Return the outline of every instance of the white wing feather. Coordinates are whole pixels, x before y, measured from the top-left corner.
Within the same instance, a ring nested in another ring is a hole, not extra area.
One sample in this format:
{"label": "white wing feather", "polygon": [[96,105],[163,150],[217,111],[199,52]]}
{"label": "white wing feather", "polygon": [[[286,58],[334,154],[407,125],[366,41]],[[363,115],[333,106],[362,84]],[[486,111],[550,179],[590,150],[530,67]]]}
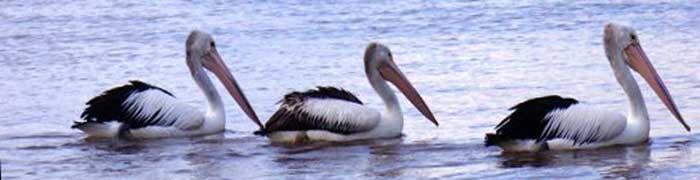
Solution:
{"label": "white wing feather", "polygon": [[381,119],[381,114],[375,110],[359,104],[342,100],[330,99],[309,99],[304,104],[303,111],[318,118],[315,118],[325,120],[327,124],[336,125],[342,125],[340,124],[350,125],[348,130],[356,132],[367,131],[376,127],[379,123]]}
{"label": "white wing feather", "polygon": [[626,126],[626,117],[619,113],[600,109],[583,105],[572,105],[571,107],[564,109],[558,109],[547,114],[545,118],[550,119],[542,134],[542,137],[550,137],[554,136],[559,138],[572,139],[578,143],[597,142],[609,140],[621,134],[624,130]]}
{"label": "white wing feather", "polygon": [[[170,125],[183,130],[190,130],[198,128],[203,124],[205,119],[202,113],[188,104],[180,102],[173,97],[159,90],[152,89],[130,95],[124,103],[124,106],[128,107],[128,112],[137,112],[134,119],[147,120],[158,112],[156,117],[151,119],[156,119],[155,125]],[[149,122],[141,122],[145,124]]]}

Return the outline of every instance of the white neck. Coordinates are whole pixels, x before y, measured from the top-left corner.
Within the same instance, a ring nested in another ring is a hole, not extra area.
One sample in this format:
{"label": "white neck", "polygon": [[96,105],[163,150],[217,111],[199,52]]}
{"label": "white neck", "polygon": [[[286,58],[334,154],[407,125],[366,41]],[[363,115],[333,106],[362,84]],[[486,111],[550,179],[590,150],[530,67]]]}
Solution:
{"label": "white neck", "polygon": [[191,73],[195,81],[200,88],[207,99],[208,105],[207,111],[205,115],[207,120],[213,120],[224,125],[225,121],[225,113],[222,100],[215,87],[212,83],[209,77],[206,72],[203,68],[193,68]]}
{"label": "white neck", "polygon": [[637,83],[630,70],[624,60],[621,53],[613,53],[608,57],[613,59],[610,61],[617,80],[620,84],[624,90],[626,95],[627,95],[630,107],[630,110],[628,118],[628,124],[633,124],[641,127],[643,131],[648,132],[649,126],[649,121],[648,112],[644,100],[643,96]]}
{"label": "white neck", "polygon": [[395,130],[401,132],[403,127],[403,118],[401,108],[396,96],[385,80],[381,76],[379,72],[375,69],[370,69],[372,70],[367,71],[367,76],[371,85],[375,91],[382,99],[385,105],[386,111],[383,117],[383,121],[387,121],[387,123],[392,127],[399,128]]}

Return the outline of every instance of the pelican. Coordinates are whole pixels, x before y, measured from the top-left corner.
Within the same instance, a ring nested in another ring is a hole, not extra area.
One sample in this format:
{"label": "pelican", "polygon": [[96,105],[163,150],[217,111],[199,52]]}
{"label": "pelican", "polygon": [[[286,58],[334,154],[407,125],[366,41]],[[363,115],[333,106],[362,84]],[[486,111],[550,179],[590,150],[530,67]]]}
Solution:
{"label": "pelican", "polygon": [[196,30],[190,33],[186,42],[186,62],[193,78],[206,97],[208,102],[207,113],[203,113],[196,108],[178,100],[169,92],[163,89],[137,80],[133,80],[126,84],[106,91],[88,101],[87,106],[81,115],[83,121],[74,123],[73,128],[77,128],[92,137],[113,137],[129,139],[134,138],[154,138],[204,135],[222,132],[225,127],[225,114],[222,100],[207,74],[207,70],[214,73],[248,117],[262,128],[261,124],[252,108],[227,67],[218,53],[214,40],[209,34]]}
{"label": "pelican", "polygon": [[356,140],[400,137],[403,126],[403,117],[399,102],[386,81],[393,83],[420,112],[429,120],[437,126],[438,122],[422,98],[405,77],[394,62],[392,54],[387,46],[377,43],[370,43],[366,48],[364,58],[365,72],[372,87],[385,103],[385,112],[380,112],[366,106],[354,95],[346,90],[333,87],[321,87],[303,92],[293,92],[286,94],[280,102],[280,107],[267,121],[264,129],[255,133],[259,135],[265,135],[274,143],[293,143],[313,141],[351,141]]}
{"label": "pelican", "polygon": [[646,142],[649,138],[650,122],[646,106],[641,92],[631,72],[630,68],[642,76],[673,115],[684,127],[688,132],[691,128],[686,124],[667,89],[641,47],[637,34],[632,28],[611,23],[604,27],[604,46],[606,55],[614,72],[616,78],[624,90],[629,102],[629,111],[627,116],[620,113],[583,104],[572,98],[566,98],[555,95],[535,98],[518,104],[510,109],[514,111],[496,126],[496,133],[486,134],[485,146],[498,145],[505,151],[533,151],[571,149],[585,149],[616,145],[632,145]]}

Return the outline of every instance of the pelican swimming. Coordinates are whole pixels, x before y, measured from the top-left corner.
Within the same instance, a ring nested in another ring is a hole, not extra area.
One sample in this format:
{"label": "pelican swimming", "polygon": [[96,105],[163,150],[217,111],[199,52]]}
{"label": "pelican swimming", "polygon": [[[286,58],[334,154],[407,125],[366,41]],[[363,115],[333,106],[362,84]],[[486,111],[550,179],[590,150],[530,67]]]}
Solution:
{"label": "pelican swimming", "polygon": [[607,24],[604,29],[604,46],[606,55],[614,72],[616,78],[624,90],[629,102],[629,111],[627,117],[620,113],[583,104],[572,98],[563,98],[559,96],[548,96],[531,99],[510,108],[515,111],[496,126],[496,134],[486,134],[486,146],[495,145],[499,146],[506,151],[538,151],[550,149],[577,149],[594,148],[613,145],[631,145],[645,142],[649,139],[650,122],[646,106],[641,92],[631,72],[630,68],[642,76],[678,121],[690,132],[690,127],[686,124],[663,82],[649,60],[641,47],[637,34],[632,28],[615,24]]}
{"label": "pelican swimming", "polygon": [[392,54],[386,46],[378,43],[370,43],[366,48],[364,58],[365,72],[372,87],[384,102],[386,110],[381,112],[365,106],[360,100],[348,91],[332,87],[321,87],[303,92],[292,92],[285,95],[281,102],[280,108],[274,113],[266,123],[265,128],[255,133],[266,136],[273,142],[291,143],[307,141],[348,141],[366,139],[389,138],[400,137],[403,126],[403,117],[399,102],[387,82],[388,81],[394,84],[423,115],[437,126],[438,122],[422,98],[405,77],[394,62]]}
{"label": "pelican swimming", "polygon": [[186,62],[193,78],[206,97],[208,102],[207,113],[202,113],[199,109],[177,100],[171,93],[161,88],[139,81],[131,81],[125,85],[113,88],[104,92],[100,95],[93,98],[86,103],[87,107],[81,115],[83,122],[75,122],[72,128],[76,128],[86,133],[91,137],[147,138],[203,135],[223,132],[225,125],[225,114],[222,100],[207,74],[207,70],[215,74],[249,118],[250,118],[262,128],[261,124],[249,103],[222,59],[219,55],[213,38],[207,33],[195,30],[190,33],[186,42]]}

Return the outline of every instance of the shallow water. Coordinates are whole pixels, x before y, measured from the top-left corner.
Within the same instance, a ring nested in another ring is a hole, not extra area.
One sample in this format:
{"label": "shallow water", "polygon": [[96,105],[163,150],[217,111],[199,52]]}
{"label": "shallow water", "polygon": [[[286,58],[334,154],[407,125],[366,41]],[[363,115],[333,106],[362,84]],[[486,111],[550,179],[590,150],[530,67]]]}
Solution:
{"label": "shallow water", "polygon": [[[0,1],[0,118],[0,158],[3,179],[148,179],[248,179],[357,179],[576,178],[636,178],[691,179],[700,174],[700,140],[697,134],[684,131],[644,82],[640,81],[652,121],[651,142],[633,147],[614,147],[597,150],[522,154],[502,154],[498,148],[483,148],[483,135],[508,114],[507,108],[528,98],[555,93],[575,97],[584,102],[622,111],[626,110],[626,100],[610,69],[602,48],[602,26],[609,21],[635,26],[645,50],[669,88],[686,119],[693,128],[699,128],[700,52],[696,47],[700,40],[700,6],[698,1],[626,2],[515,2],[503,1],[475,2],[386,1],[320,2],[257,1],[249,2],[195,2],[43,1]],[[206,30],[217,40],[219,50],[262,119],[268,118],[277,107],[275,103],[286,91],[307,89],[317,85],[337,85],[352,91],[371,107],[383,107],[364,77],[361,60],[364,47],[369,41],[382,42],[391,48],[398,65],[426,100],[442,125],[436,128],[402,97],[405,117],[404,138],[336,144],[321,143],[292,147],[273,146],[264,138],[252,135],[255,127],[228,96],[224,97],[227,111],[227,131],[223,134],[205,137],[126,142],[115,140],[88,140],[81,132],[69,128],[84,107],[83,103],[107,88],[137,78],[168,89],[185,102],[204,105],[204,99],[190,77],[184,62],[184,43],[187,33],[194,28]]]}

